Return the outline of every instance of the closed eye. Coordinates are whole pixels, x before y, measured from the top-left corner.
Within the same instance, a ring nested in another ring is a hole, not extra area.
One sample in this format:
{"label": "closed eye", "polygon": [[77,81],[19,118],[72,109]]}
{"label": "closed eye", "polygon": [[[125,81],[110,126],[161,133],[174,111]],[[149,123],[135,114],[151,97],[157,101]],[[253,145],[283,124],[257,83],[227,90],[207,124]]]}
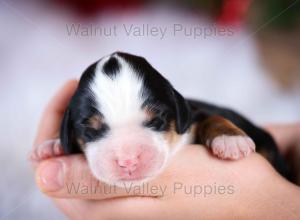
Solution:
{"label": "closed eye", "polygon": [[103,123],[102,123],[101,127],[96,129],[97,128],[91,127],[89,126],[91,125],[83,125],[83,127],[81,133],[82,133],[81,135],[86,142],[89,142],[94,141],[98,139],[103,137],[109,130],[109,126]]}
{"label": "closed eye", "polygon": [[169,124],[167,120],[167,118],[163,117],[154,117],[154,118],[150,120],[143,123],[144,126],[152,129],[155,131],[164,131],[168,129],[169,128]]}

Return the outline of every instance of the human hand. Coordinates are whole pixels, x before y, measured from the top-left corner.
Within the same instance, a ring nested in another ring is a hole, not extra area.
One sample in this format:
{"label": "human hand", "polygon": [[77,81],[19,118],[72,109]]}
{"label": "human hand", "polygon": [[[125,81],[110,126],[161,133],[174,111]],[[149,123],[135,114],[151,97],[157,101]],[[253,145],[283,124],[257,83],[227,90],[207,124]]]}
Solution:
{"label": "human hand", "polygon": [[[162,174],[145,186],[148,190],[142,192],[142,188],[120,188],[108,186],[96,180],[91,174],[85,158],[81,155],[64,156],[50,159],[40,162],[35,166],[36,180],[38,187],[45,193],[51,197],[60,210],[71,219],[172,219],[196,219],[203,218],[208,219],[225,218],[282,218],[297,219],[300,215],[300,195],[300,191],[298,187],[288,182],[279,175],[264,158],[257,154],[253,154],[247,158],[239,161],[224,161],[214,158],[204,147],[197,145],[189,145],[176,155]],[[69,81],[47,107],[41,122],[36,140],[35,146],[49,139],[57,138],[62,117],[69,100],[77,86],[77,81]],[[79,191],[73,190],[69,190],[73,186],[79,186]]]}

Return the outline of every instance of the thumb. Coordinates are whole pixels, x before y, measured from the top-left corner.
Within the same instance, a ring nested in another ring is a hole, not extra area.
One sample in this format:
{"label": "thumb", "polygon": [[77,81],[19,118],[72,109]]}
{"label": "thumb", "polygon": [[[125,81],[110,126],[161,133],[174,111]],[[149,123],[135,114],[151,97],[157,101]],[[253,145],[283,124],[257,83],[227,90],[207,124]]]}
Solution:
{"label": "thumb", "polygon": [[36,182],[41,191],[52,197],[67,198],[99,200],[110,198],[124,197],[129,196],[159,196],[157,195],[152,195],[140,194],[131,190],[124,188],[120,188],[116,186],[112,185],[108,185],[104,183],[97,180],[92,174],[89,167],[87,162],[83,155],[73,155],[61,157],[54,158],[43,161],[37,166],[36,173]]}

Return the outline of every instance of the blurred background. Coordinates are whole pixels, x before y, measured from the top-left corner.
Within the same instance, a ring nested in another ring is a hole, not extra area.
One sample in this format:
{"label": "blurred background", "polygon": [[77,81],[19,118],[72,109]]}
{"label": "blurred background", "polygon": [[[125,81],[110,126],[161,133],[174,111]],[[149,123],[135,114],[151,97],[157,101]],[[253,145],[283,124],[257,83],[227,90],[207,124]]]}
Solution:
{"label": "blurred background", "polygon": [[1,152],[0,157],[1,176],[0,187],[0,219],[66,219],[56,209],[49,199],[39,192],[34,183],[32,171],[26,157],[31,148],[40,116],[45,105],[58,88],[69,78],[79,78],[83,70],[90,64],[103,56],[118,50],[143,56],[168,79],[183,95],[231,107],[241,112],[258,124],[300,121],[300,0],[202,0],[154,1],[130,0],[126,1],[116,0],[78,0],[26,1],[0,0],[0,96],[1,100],[0,117],[1,124],[0,131]]}

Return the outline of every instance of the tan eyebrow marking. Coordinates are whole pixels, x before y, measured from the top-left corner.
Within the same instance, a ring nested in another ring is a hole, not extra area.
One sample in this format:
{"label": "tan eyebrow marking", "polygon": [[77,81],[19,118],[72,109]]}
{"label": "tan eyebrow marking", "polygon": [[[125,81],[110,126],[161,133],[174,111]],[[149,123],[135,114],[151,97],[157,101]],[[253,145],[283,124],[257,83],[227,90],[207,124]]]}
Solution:
{"label": "tan eyebrow marking", "polygon": [[145,113],[146,115],[146,119],[150,121],[151,120],[155,117],[155,113],[153,109],[150,109],[152,108],[148,106],[144,108]]}
{"label": "tan eyebrow marking", "polygon": [[88,119],[88,125],[92,128],[96,130],[100,129],[102,124],[102,120],[100,116],[98,115],[94,115]]}

